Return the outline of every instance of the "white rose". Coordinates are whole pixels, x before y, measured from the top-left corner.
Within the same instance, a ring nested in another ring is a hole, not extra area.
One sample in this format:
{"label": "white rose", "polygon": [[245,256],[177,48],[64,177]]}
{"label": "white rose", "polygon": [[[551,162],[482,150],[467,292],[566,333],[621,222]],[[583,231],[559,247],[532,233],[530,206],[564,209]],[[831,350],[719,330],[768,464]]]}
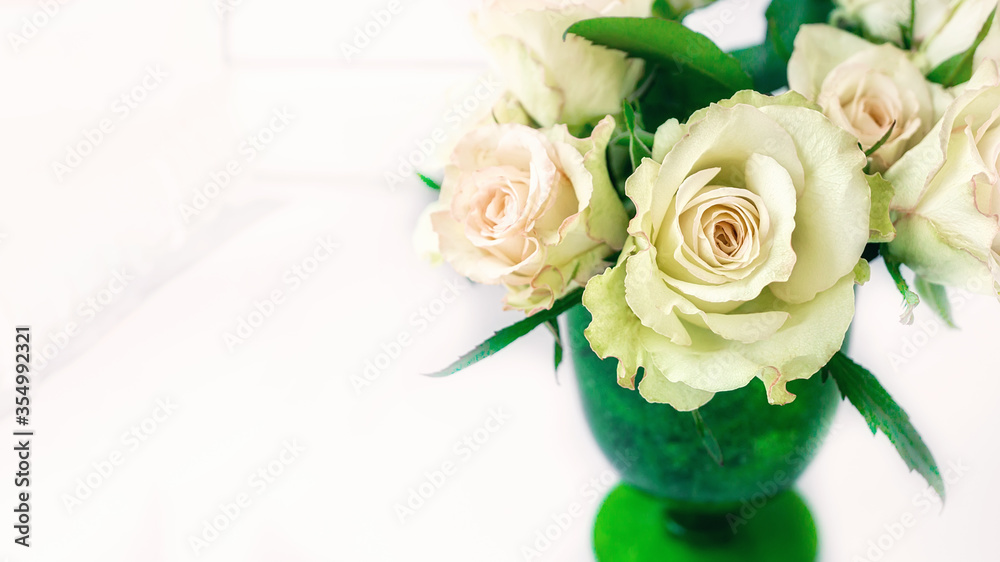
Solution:
{"label": "white rose", "polygon": [[641,60],[627,58],[622,52],[605,48],[575,35],[563,36],[567,28],[577,21],[599,17],[649,17],[651,0],[486,0],[482,9],[475,17],[476,27],[491,52],[508,88],[537,123],[545,128],[562,122],[574,127],[594,122],[606,115],[621,112],[621,100],[634,90],[642,74],[643,64]]}
{"label": "white rose", "polygon": [[[914,28],[914,41],[918,48],[916,59],[925,72],[930,72],[946,60],[969,49],[991,13],[998,5],[998,0],[918,0]],[[975,60],[977,64],[986,58],[998,59],[1000,55],[1000,19],[995,18],[989,35],[977,50]]]}
{"label": "white rose", "polygon": [[636,207],[636,216],[629,224],[629,237],[618,264],[587,284],[583,302],[594,318],[585,333],[597,355],[619,359],[618,383],[633,389],[639,367],[645,369],[638,391],[649,402],[667,403],[679,410],[692,410],[708,402],[715,393],[737,389],[760,378],[772,404],[786,404],[795,397],[784,386],[789,381],[811,377],[840,349],[854,313],[855,270],[869,237],[870,188],[862,171],[866,161],[855,139],[832,123],[794,91],[775,98],[745,91],[697,113],[683,126],[671,119],[656,132],[653,159],[645,159],[627,183],[626,190]]}
{"label": "white rose", "polygon": [[836,0],[836,8],[831,17],[833,22],[838,23],[842,21],[854,26],[859,27],[865,36],[878,40],[888,41],[898,44],[902,43],[902,27],[910,24],[911,0]]}
{"label": "white rose", "polygon": [[[946,60],[968,50],[990,14],[998,5],[998,0],[916,0],[916,13],[913,22],[913,42],[916,49],[914,60],[925,73],[929,73]],[[836,0],[837,7],[833,13],[831,21],[835,24],[845,22],[859,28],[865,36],[876,41],[886,41],[902,45],[902,29],[911,24],[911,0]],[[977,49],[974,60],[975,67],[984,59],[1000,60],[1000,18],[995,18],[987,37]]]}
{"label": "white rose", "polygon": [[889,133],[888,139],[872,156],[872,171],[883,172],[923,138],[942,114],[949,97],[941,86],[927,81],[923,74],[908,58],[907,53],[890,44],[874,45],[854,35],[827,25],[807,25],[801,27],[795,41],[795,48],[788,66],[789,87],[822,107],[824,113],[836,124],[856,137],[867,152]]}
{"label": "white rose", "polygon": [[611,183],[606,166],[606,148],[615,127],[614,119],[607,117],[598,124],[590,138],[580,139],[570,136],[565,125],[541,130],[518,124],[488,125],[473,130],[461,140],[445,173],[439,202],[431,207],[428,220],[436,236],[441,257],[462,274],[479,283],[504,285],[508,289],[505,305],[531,314],[551,307],[556,300],[574,287],[580,287],[605,264],[604,259],[622,247],[628,217]]}
{"label": "white rose", "polygon": [[894,185],[896,192],[892,204],[897,234],[888,249],[919,275],[932,283],[960,287],[971,291],[995,294],[1000,286],[1000,265],[997,260],[1000,249],[1000,202],[998,162],[1000,155],[1000,72],[995,62],[986,60],[947,110],[943,118],[926,138],[887,172],[886,176]]}

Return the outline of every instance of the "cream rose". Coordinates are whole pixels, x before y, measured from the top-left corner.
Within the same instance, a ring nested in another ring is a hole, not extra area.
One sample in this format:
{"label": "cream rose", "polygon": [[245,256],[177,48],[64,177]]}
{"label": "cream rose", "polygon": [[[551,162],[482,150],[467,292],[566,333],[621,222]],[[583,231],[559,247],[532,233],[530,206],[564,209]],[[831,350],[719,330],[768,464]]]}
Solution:
{"label": "cream rose", "polygon": [[679,410],[692,410],[708,402],[715,393],[741,388],[757,378],[763,381],[770,403],[783,404],[795,399],[785,386],[789,381],[811,377],[840,349],[854,312],[854,272],[869,237],[870,190],[863,171],[866,160],[855,139],[832,123],[794,91],[775,98],[743,91],[734,98],[696,113],[685,126],[671,120],[657,130],[653,158],[644,160],[625,187],[638,212],[627,228],[630,235],[617,265],[589,282],[582,301],[594,318],[585,333],[597,355],[618,358],[618,384],[633,389],[639,367],[645,369],[638,391],[649,402],[667,403]]}
{"label": "cream rose", "polygon": [[[913,19],[913,42],[916,50],[914,60],[924,73],[928,73],[950,58],[968,50],[990,14],[998,5],[998,0],[916,0],[916,13]],[[911,0],[836,0],[837,7],[832,15],[831,21],[835,24],[845,23],[859,28],[865,36],[876,41],[888,41],[902,46],[902,29],[911,24]],[[1000,60],[1000,19],[995,19],[988,36],[977,49],[974,60],[976,67],[984,59]]]}
{"label": "cream rose", "polygon": [[445,172],[440,199],[429,211],[429,221],[437,238],[440,255],[462,274],[478,283],[506,285],[505,306],[531,314],[551,307],[555,300],[574,287],[580,287],[607,263],[603,260],[623,246],[627,215],[611,183],[606,166],[606,148],[616,124],[608,116],[598,124],[590,138],[580,139],[571,136],[564,125],[539,131],[520,124],[490,125],[475,129],[460,141]]}
{"label": "cream rose", "polygon": [[[918,47],[916,59],[925,72],[929,72],[948,59],[969,49],[991,13],[998,5],[998,0],[918,0],[914,28],[914,42]],[[1000,55],[1000,20],[995,18],[988,37],[978,48],[975,57],[976,64],[987,58],[997,59]]]}
{"label": "cream rose", "polygon": [[1000,155],[1000,72],[995,61],[985,61],[930,134],[887,172],[886,176],[894,185],[896,193],[891,206],[897,233],[888,250],[924,279],[934,283],[959,287],[976,292],[995,294],[1000,290],[1000,224],[997,219],[1000,212],[1000,173],[997,168]]}
{"label": "cream rose", "polygon": [[622,99],[634,90],[643,72],[643,61],[627,58],[622,52],[605,48],[575,35],[563,36],[567,28],[577,21],[599,17],[649,17],[651,0],[485,0],[482,10],[475,17],[476,28],[491,52],[508,88],[521,103],[529,115],[544,128],[562,122],[573,127],[595,122],[606,115],[620,112]]}
{"label": "cream rose", "polygon": [[888,140],[872,156],[872,171],[883,172],[924,137],[941,115],[949,98],[942,87],[926,80],[923,74],[908,58],[907,53],[889,44],[874,45],[856,36],[827,25],[807,25],[800,28],[788,69],[789,87],[816,102],[833,122],[856,137],[866,151],[877,144],[889,132]]}
{"label": "cream rose", "polygon": [[911,0],[835,0],[836,7],[831,17],[834,24],[844,22],[853,27],[859,28],[864,35],[873,39],[892,42],[898,45],[902,44],[902,27],[910,24]]}

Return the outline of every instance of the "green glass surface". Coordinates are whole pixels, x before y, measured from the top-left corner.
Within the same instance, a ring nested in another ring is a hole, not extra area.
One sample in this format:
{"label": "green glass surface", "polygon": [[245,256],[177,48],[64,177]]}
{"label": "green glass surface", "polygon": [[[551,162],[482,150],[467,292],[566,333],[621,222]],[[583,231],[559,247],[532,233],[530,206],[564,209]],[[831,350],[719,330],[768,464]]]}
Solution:
{"label": "green glass surface", "polygon": [[[798,397],[787,406],[770,406],[762,383],[755,381],[741,389],[717,394],[700,412],[706,427],[717,441],[722,455],[722,465],[712,458],[697,431],[693,415],[662,404],[649,404],[635,391],[618,387],[615,360],[601,360],[594,354],[582,333],[590,321],[590,313],[579,305],[568,312],[568,338],[586,417],[597,443],[620,473],[624,483],[609,496],[598,518],[595,540],[601,562],[643,561],[728,560],[722,552],[739,553],[744,561],[808,562],[815,558],[816,534],[806,508],[794,494],[787,492],[812,460],[827,431],[841,398],[834,382],[819,377],[788,383],[788,389]],[[645,557],[620,554],[639,544],[662,546]],[[702,558],[693,558],[663,547],[666,543],[704,553]],[[769,545],[784,545],[786,557],[779,552],[772,557],[753,554]],[[774,534],[782,539],[777,542],[754,537]],[[652,536],[637,536],[651,529],[659,530]]]}
{"label": "green glass surface", "polygon": [[671,502],[646,494],[623,483],[612,491],[602,506],[595,526],[594,545],[599,562],[781,562],[814,562],[817,554],[817,535],[814,523],[807,507],[798,495],[791,491],[783,492],[757,508],[743,512],[750,517],[743,520],[737,512],[731,520],[716,520],[713,527],[704,526],[702,532],[678,530],[664,511]]}

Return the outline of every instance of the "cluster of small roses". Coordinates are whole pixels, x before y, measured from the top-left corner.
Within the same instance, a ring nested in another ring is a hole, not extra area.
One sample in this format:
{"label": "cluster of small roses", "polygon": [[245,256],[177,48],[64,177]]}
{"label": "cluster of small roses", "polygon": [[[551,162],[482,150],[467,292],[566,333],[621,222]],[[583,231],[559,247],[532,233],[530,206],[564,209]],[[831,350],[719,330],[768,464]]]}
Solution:
{"label": "cluster of small roses", "polygon": [[[506,286],[505,305],[531,316],[550,309],[573,289],[586,288],[581,301],[594,318],[585,335],[598,356],[618,358],[618,383],[634,389],[640,367],[645,373],[637,387],[645,399],[689,411],[704,405],[713,395],[761,380],[773,405],[793,401],[787,382],[813,376],[839,351],[855,313],[855,285],[868,280],[867,246],[874,242],[929,283],[967,287],[974,278],[996,291],[999,242],[1000,73],[992,55],[995,1],[918,0],[914,25],[909,0],[844,0],[827,24],[801,26],[787,68],[790,92],[773,97],[746,89],[680,120],[668,119],[646,137],[650,145],[622,183],[609,174],[609,144],[637,141],[630,100],[646,86],[644,62],[564,31],[577,21],[600,17],[650,18],[676,16],[710,2],[630,0],[490,0],[474,18],[509,89],[492,123],[475,128],[459,143],[444,174],[439,201],[428,208],[424,239],[456,270],[476,282]],[[963,84],[947,84],[961,79],[963,53],[979,67]],[[948,80],[929,81],[933,74],[948,74]],[[969,26],[985,32],[970,38]]]}

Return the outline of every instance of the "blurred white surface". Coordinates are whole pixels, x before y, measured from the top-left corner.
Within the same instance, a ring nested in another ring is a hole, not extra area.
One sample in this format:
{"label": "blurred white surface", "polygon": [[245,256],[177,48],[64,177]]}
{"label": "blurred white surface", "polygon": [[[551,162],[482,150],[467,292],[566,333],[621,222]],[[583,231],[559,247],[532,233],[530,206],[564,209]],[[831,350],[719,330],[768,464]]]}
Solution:
{"label": "blurred white surface", "polygon": [[[37,375],[33,392],[33,546],[28,550],[13,544],[14,452],[0,453],[2,525],[0,559],[135,561],[515,561],[557,514],[580,502],[586,509],[542,554],[543,561],[590,561],[590,529],[611,468],[589,437],[568,366],[557,384],[550,368],[551,337],[541,330],[492,359],[446,381],[420,377],[518,317],[499,310],[497,291],[471,285],[446,268],[432,269],[414,256],[408,239],[419,212],[434,197],[416,180],[394,185],[386,177],[439,129],[452,136],[482,108],[472,92],[489,69],[465,22],[471,1],[180,0],[146,3],[111,0],[62,3],[11,1],[0,7],[0,27],[9,35],[0,50],[5,86],[0,93],[3,204],[0,208],[0,330],[9,330],[0,365],[13,366],[13,325],[34,325]],[[873,438],[853,408],[842,407],[835,431],[799,485],[819,520],[824,562],[875,560],[869,550],[882,539],[882,561],[995,560],[1000,457],[995,346],[1000,307],[989,299],[960,297],[955,313],[962,332],[945,329],[922,308],[911,328],[897,323],[899,298],[880,267],[861,293],[852,350],[857,360],[872,369],[908,411],[943,466],[962,466],[944,510],[914,500],[926,486],[902,464],[883,435]],[[688,22],[728,47],[748,44],[762,33],[762,0],[732,0]],[[104,121],[113,125],[80,164],[61,176],[53,167]],[[13,429],[11,367],[2,367],[0,433]],[[411,514],[398,509],[430,478],[434,492]],[[47,21],[15,48],[9,34],[25,35],[23,18]],[[911,516],[915,524],[888,541],[895,523]],[[365,370],[377,378],[358,385]]]}

